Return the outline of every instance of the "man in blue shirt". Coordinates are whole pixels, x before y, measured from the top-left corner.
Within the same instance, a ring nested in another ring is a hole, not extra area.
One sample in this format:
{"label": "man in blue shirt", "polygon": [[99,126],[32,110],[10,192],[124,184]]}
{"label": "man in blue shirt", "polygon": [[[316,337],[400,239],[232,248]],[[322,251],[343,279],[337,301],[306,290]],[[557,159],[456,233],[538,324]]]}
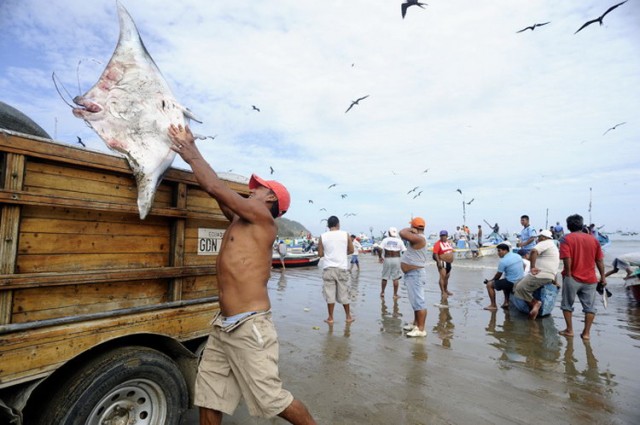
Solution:
{"label": "man in blue shirt", "polygon": [[536,244],[536,239],[537,235],[535,229],[529,224],[529,215],[522,215],[520,221],[523,227],[522,231],[520,233],[519,237],[519,241],[516,246],[520,248],[517,253],[522,257],[527,259],[530,252]]}
{"label": "man in blue shirt", "polygon": [[509,304],[509,297],[513,290],[514,286],[524,275],[524,266],[522,258],[518,254],[512,253],[509,245],[502,243],[497,246],[497,251],[498,255],[501,259],[498,265],[498,270],[493,279],[483,281],[486,285],[488,294],[490,299],[490,305],[484,308],[486,310],[497,310],[495,291],[503,291],[505,298],[502,308],[508,308]]}

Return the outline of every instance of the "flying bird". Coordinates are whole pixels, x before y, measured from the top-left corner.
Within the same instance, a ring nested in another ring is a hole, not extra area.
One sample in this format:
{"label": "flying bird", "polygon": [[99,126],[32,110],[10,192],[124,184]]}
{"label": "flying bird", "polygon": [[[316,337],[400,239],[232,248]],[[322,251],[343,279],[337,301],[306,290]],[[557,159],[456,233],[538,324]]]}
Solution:
{"label": "flying bird", "polygon": [[254,105],[252,105],[252,110],[254,110],[258,112],[260,112],[260,109]]}
{"label": "flying bird", "polygon": [[275,171],[271,165],[270,167],[270,174],[272,175],[274,172]]}
{"label": "flying bird", "polygon": [[523,29],[516,32],[516,33],[520,33],[530,29],[530,30],[534,31],[536,27],[538,27],[546,25],[550,23],[551,22],[547,22],[543,23],[537,23],[533,25],[526,27]]}
{"label": "flying bird", "polygon": [[423,173],[424,174],[429,173],[427,172],[431,169],[428,168],[424,170]]}
{"label": "flying bird", "polygon": [[461,194],[462,194],[462,192],[459,188],[455,190]]}
{"label": "flying bird", "polygon": [[344,214],[344,217],[356,216],[358,214],[354,213],[348,213]]}
{"label": "flying bird", "polygon": [[345,112],[345,113],[349,112],[354,105],[358,105],[360,101],[365,99],[369,97],[369,95],[367,95],[362,97],[357,99],[357,100],[351,102],[351,104]]}
{"label": "flying bird", "polygon": [[469,205],[473,202],[475,198],[473,198],[468,202],[465,204]]}
{"label": "flying bird", "polygon": [[404,20],[406,13],[407,9],[412,6],[419,6],[419,7],[424,9],[423,5],[424,6],[428,4],[424,3],[421,3],[417,0],[407,0],[406,2],[401,5],[401,9],[402,17]]}
{"label": "flying bird", "polygon": [[78,143],[83,147],[87,148],[86,147],[86,146],[83,142],[81,138],[78,135],[77,137],[78,141],[76,142]]}
{"label": "flying bird", "polygon": [[308,203],[313,204],[314,203],[313,200],[309,199],[308,202]]}
{"label": "flying bird", "polygon": [[613,6],[608,9],[598,18],[588,21],[581,26],[574,34],[576,34],[583,29],[588,26],[596,22],[597,22],[601,25],[603,25],[603,18],[609,13],[615,9],[628,1],[629,0],[626,0]]}
{"label": "flying bird", "polygon": [[329,189],[336,186],[338,184],[330,184],[332,185],[328,186],[328,190]]}
{"label": "flying bird", "polygon": [[419,187],[420,186],[417,186],[415,187],[406,193],[409,194],[416,191]]}
{"label": "flying bird", "polygon": [[347,197],[347,194],[341,194],[341,198],[344,199]]}
{"label": "flying bird", "polygon": [[327,211],[326,208],[322,208],[318,211]]}
{"label": "flying bird", "polygon": [[603,133],[603,136],[607,134],[610,131],[615,129],[619,126],[624,124],[627,122],[622,122],[620,123],[619,123],[608,129]]}
{"label": "flying bird", "polygon": [[424,191],[420,191],[420,192],[416,194],[413,198],[414,199],[421,195],[421,193]]}

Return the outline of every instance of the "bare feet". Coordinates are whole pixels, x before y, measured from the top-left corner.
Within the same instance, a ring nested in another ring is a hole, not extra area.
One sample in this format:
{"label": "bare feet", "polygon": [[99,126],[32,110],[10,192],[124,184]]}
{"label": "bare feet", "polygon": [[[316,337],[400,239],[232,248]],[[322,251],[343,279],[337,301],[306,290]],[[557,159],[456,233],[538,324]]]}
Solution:
{"label": "bare feet", "polygon": [[484,307],[484,310],[496,311],[497,310],[497,306],[495,305],[490,305],[486,307]]}
{"label": "bare feet", "polygon": [[327,318],[329,319],[325,319],[324,321],[329,324],[333,324],[334,322],[335,321],[331,318]]}
{"label": "bare feet", "polygon": [[351,316],[350,316],[346,318],[346,323],[351,323],[355,321],[355,317]]}
{"label": "bare feet", "polygon": [[452,292],[448,291],[446,291],[446,293],[448,296],[452,296],[454,294]]}
{"label": "bare feet", "polygon": [[384,292],[381,292],[380,295],[381,298],[384,298]]}
{"label": "bare feet", "polygon": [[542,303],[540,301],[534,300],[533,305],[530,310],[529,315],[529,319],[534,320],[537,318]]}
{"label": "bare feet", "polygon": [[397,299],[400,297],[396,294],[394,294],[393,299]]}
{"label": "bare feet", "polygon": [[580,336],[581,336],[581,338],[585,341],[589,341],[590,339],[590,335],[583,332]]}
{"label": "bare feet", "polygon": [[500,306],[502,307],[500,308],[507,309],[509,308],[509,304],[507,303],[505,303]]}
{"label": "bare feet", "polygon": [[567,337],[572,337],[574,336],[573,332],[565,329],[565,330],[559,332],[559,336],[560,335]]}

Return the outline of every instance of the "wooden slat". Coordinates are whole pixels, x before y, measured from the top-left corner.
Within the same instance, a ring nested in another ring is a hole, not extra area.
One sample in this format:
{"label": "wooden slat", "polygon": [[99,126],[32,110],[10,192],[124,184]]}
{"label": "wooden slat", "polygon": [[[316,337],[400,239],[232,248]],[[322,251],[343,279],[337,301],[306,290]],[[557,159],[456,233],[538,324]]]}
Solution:
{"label": "wooden slat", "polygon": [[[174,266],[182,266],[184,263],[184,256],[185,224],[185,220],[179,219],[174,222],[172,230],[171,243],[171,256],[170,263]],[[187,190],[186,184],[182,183],[179,183],[175,190],[175,206],[179,208],[185,208],[186,204]],[[182,292],[183,278],[175,278],[172,282],[169,289],[170,293],[171,301],[178,301],[182,299]]]}
{"label": "wooden slat", "polygon": [[[18,244],[20,214],[21,206],[5,205],[1,207],[0,216],[0,273],[5,274],[14,273],[16,268],[16,263]],[[21,190],[24,180],[25,157],[21,155],[9,154],[5,158],[5,166],[3,179],[4,183],[4,188],[11,190]],[[0,291],[0,324],[7,324],[11,322],[12,299],[13,293],[10,291]]]}
{"label": "wooden slat", "polygon": [[29,273],[0,275],[0,289],[6,290],[11,289],[19,289],[36,287],[53,286],[102,282],[113,282],[126,280],[161,279],[180,277],[211,275],[216,275],[215,263],[207,266],[191,267],[166,267],[137,269],[133,268],[94,271],[86,270],[71,272]]}
{"label": "wooden slat", "polygon": [[17,272],[22,273],[65,271],[95,270],[102,269],[121,269],[126,267],[137,268],[168,266],[169,260],[168,253],[161,254],[147,253],[139,253],[134,256],[126,254],[80,254],[72,256],[66,255],[53,255],[49,254],[20,256],[17,266]]}

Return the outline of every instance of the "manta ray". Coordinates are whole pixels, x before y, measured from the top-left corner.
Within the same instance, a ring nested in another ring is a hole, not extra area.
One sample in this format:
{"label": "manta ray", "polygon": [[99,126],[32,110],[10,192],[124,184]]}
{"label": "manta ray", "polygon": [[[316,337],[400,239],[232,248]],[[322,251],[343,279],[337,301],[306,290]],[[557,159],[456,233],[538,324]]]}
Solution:
{"label": "manta ray", "polygon": [[145,47],[133,20],[122,4],[116,0],[120,26],[119,40],[111,58],[96,84],[83,95],[75,97],[72,101],[78,106],[73,109],[74,116],[82,119],[94,130],[110,149],[120,152],[126,157],[135,177],[138,190],[137,202],[140,218],[144,219],[150,211],[157,188],[165,172],[171,165],[176,154],[170,148],[171,144],[168,134],[169,124],[186,124],[190,118],[199,122],[189,110],[178,103],[157,66]]}

